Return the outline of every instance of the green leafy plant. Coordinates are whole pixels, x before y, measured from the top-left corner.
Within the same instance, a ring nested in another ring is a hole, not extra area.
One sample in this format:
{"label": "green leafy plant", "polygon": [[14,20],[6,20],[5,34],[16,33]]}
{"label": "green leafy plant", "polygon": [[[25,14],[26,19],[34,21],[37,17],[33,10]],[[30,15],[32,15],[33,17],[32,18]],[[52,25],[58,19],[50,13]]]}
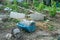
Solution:
{"label": "green leafy plant", "polygon": [[58,6],[57,11],[60,11],[60,7],[59,8]]}
{"label": "green leafy plant", "polygon": [[42,3],[40,3],[36,9],[39,11],[43,11],[43,10],[45,7],[46,6]]}
{"label": "green leafy plant", "polygon": [[4,6],[1,6],[0,9],[0,11],[4,9]]}
{"label": "green leafy plant", "polygon": [[21,5],[22,7],[29,8],[29,3],[26,2],[22,2]]}
{"label": "green leafy plant", "polygon": [[14,1],[11,7],[13,11],[18,11],[19,9],[19,8],[17,4],[17,0],[14,0]]}
{"label": "green leafy plant", "polygon": [[8,1],[10,0],[6,0],[4,4],[5,4],[5,7],[9,7],[10,8],[11,7],[11,3]]}
{"label": "green leafy plant", "polygon": [[39,4],[38,0],[33,0],[34,1],[34,5],[36,8]]}
{"label": "green leafy plant", "polygon": [[51,17],[55,17],[56,13],[56,3],[54,1],[54,5],[53,3],[52,7],[49,8],[49,13]]}

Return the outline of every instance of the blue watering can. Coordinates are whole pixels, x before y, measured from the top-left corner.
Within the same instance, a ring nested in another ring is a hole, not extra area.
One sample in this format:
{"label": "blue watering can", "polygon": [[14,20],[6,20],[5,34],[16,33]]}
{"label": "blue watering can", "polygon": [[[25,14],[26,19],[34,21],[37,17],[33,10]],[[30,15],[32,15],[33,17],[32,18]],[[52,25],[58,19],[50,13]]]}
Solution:
{"label": "blue watering can", "polygon": [[18,28],[20,28],[28,32],[33,32],[37,29],[36,28],[35,22],[31,22],[28,26],[26,23],[20,22],[21,23],[17,23]]}

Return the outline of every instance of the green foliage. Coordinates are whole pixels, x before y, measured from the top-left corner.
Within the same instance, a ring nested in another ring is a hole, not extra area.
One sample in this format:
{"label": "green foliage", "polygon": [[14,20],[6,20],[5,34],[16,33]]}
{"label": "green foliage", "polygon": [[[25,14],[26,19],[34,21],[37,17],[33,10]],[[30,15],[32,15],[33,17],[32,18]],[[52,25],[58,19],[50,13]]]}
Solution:
{"label": "green foliage", "polygon": [[16,19],[12,19],[12,21],[16,23],[20,22],[20,21]]}
{"label": "green foliage", "polygon": [[38,0],[34,0],[34,5],[36,8],[39,4]]}
{"label": "green foliage", "polygon": [[51,13],[49,13],[51,17],[54,17],[56,14],[56,3],[54,1],[54,5],[53,3],[52,7],[49,8],[49,12]]}
{"label": "green foliage", "polygon": [[46,6],[45,4],[45,8],[43,10],[49,11],[50,6]]}
{"label": "green foliage", "polygon": [[7,0],[5,1],[6,7],[11,7],[11,2],[10,4],[9,0]]}
{"label": "green foliage", "polygon": [[39,11],[42,11],[45,7],[46,6],[42,3],[40,3],[36,9]]}
{"label": "green foliage", "polygon": [[8,22],[9,20],[9,22],[13,22],[17,23],[21,21],[13,18],[9,18]]}
{"label": "green foliage", "polygon": [[19,9],[17,5],[15,4],[14,4],[11,6],[13,12],[14,11],[18,11]]}
{"label": "green foliage", "polygon": [[60,11],[60,7],[59,8],[58,6],[57,11]]}
{"label": "green foliage", "polygon": [[0,9],[0,11],[4,9],[4,6],[1,6]]}
{"label": "green foliage", "polygon": [[14,0],[14,1],[11,7],[13,11],[18,11],[19,9],[19,8],[17,4],[17,0]]}
{"label": "green foliage", "polygon": [[5,1],[6,5],[5,7],[8,7],[12,9],[12,11],[18,11],[18,9],[19,9],[17,4],[17,0],[14,0],[12,5],[9,0],[7,0]]}
{"label": "green foliage", "polygon": [[48,30],[52,31],[56,29],[55,28],[53,25],[49,25],[48,28]]}
{"label": "green foliage", "polygon": [[29,8],[29,3],[25,2],[22,2],[20,6],[27,8]]}
{"label": "green foliage", "polygon": [[13,3],[17,5],[17,0],[13,0],[15,2]]}

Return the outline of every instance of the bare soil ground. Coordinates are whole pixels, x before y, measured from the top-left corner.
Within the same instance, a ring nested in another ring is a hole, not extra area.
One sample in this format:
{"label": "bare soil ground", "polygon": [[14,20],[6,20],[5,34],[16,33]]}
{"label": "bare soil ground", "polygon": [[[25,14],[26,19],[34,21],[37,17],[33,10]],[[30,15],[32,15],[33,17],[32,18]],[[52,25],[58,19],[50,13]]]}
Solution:
{"label": "bare soil ground", "polygon": [[[23,32],[23,39],[26,40],[56,40],[58,39],[51,36],[48,35],[50,35],[49,33],[45,31],[40,31],[42,30],[38,29],[36,31],[32,33],[28,33],[23,31],[22,34]],[[0,23],[0,27],[4,27],[2,28],[0,28],[0,40],[6,40],[2,38],[8,33],[11,33],[11,29],[17,26],[15,25],[17,24],[15,24],[11,22],[5,22],[3,23],[4,22]],[[49,18],[51,21],[48,22],[53,25],[57,28],[58,31],[58,28],[60,32],[60,14],[57,14],[57,16],[53,18]],[[42,36],[43,35],[47,35],[49,36]],[[6,27],[8,28],[3,28]],[[15,40],[14,38],[13,40]]]}

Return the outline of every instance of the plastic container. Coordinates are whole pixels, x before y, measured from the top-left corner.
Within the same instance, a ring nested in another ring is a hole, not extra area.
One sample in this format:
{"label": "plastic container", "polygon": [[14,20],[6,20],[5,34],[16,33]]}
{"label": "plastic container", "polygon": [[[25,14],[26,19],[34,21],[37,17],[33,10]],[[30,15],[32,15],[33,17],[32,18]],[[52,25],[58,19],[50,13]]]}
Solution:
{"label": "plastic container", "polygon": [[36,13],[34,14],[30,14],[30,18],[34,20],[44,20],[45,15],[44,15],[40,13]]}
{"label": "plastic container", "polygon": [[13,12],[10,13],[10,18],[21,19],[25,18],[25,14],[21,13]]}

